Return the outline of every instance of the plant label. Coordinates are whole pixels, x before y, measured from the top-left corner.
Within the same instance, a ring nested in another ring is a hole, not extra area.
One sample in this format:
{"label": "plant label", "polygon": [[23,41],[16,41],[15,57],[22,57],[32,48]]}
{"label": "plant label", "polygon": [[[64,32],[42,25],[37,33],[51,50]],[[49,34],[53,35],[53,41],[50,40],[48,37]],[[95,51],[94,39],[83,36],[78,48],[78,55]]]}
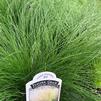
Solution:
{"label": "plant label", "polygon": [[27,83],[26,86],[26,101],[58,101],[60,100],[60,96],[62,81],[61,79],[57,78],[55,74],[51,72],[41,72],[34,76],[33,80]]}

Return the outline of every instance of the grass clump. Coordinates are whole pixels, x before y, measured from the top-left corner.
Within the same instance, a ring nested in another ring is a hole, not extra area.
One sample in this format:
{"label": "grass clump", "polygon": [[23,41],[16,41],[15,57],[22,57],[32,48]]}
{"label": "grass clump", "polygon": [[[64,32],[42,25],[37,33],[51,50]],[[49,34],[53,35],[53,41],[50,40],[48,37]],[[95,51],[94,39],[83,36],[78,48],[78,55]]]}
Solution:
{"label": "grass clump", "polygon": [[61,96],[61,101],[101,101],[101,98],[96,95],[94,89],[94,85],[93,76],[92,69],[93,71],[92,61],[100,55],[101,45],[101,14],[97,11],[96,0],[90,0],[84,3],[80,2],[80,0],[1,0],[0,3],[0,101],[25,101],[25,85],[28,81],[32,79],[35,74],[42,71],[51,71],[57,74],[57,76],[63,80],[63,84]]}

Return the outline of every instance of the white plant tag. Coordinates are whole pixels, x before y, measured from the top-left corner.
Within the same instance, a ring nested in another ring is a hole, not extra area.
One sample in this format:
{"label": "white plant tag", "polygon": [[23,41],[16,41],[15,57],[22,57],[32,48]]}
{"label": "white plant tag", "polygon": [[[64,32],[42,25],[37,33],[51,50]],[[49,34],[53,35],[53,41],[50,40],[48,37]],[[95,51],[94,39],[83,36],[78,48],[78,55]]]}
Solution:
{"label": "white plant tag", "polygon": [[61,88],[62,80],[58,78],[57,78],[55,74],[51,72],[41,72],[34,76],[33,80],[27,83],[26,86],[26,101],[58,101],[60,100],[60,96]]}

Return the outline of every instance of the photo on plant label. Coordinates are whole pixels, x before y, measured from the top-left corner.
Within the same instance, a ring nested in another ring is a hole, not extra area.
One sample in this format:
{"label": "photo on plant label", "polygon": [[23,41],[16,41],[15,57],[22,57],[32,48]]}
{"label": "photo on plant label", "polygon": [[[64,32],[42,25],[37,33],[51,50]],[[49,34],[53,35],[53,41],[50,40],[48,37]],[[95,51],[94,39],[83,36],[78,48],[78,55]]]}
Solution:
{"label": "photo on plant label", "polygon": [[59,90],[60,92],[59,88],[52,86],[47,85],[45,86],[41,86],[34,89],[30,89],[29,93],[30,91],[29,96],[30,94],[29,98],[30,96],[29,100],[30,99],[29,101],[58,101],[59,97],[59,92],[60,94]]}

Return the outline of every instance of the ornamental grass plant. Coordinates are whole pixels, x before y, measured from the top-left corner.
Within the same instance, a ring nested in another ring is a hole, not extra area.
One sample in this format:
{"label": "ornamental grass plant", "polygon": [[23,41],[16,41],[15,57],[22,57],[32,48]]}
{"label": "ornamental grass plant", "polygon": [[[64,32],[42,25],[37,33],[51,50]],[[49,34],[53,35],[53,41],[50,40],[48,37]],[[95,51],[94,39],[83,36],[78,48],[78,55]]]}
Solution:
{"label": "ornamental grass plant", "polygon": [[57,77],[61,78],[63,81],[61,96],[61,101],[101,101],[101,96],[96,94],[96,87],[94,78],[95,74],[94,69],[94,62],[101,54],[101,14],[98,9],[96,0],[0,0],[0,101],[26,101],[25,97],[26,95],[25,89],[25,85],[28,81],[32,80],[33,76],[38,73],[44,71],[50,71],[56,73]]}

